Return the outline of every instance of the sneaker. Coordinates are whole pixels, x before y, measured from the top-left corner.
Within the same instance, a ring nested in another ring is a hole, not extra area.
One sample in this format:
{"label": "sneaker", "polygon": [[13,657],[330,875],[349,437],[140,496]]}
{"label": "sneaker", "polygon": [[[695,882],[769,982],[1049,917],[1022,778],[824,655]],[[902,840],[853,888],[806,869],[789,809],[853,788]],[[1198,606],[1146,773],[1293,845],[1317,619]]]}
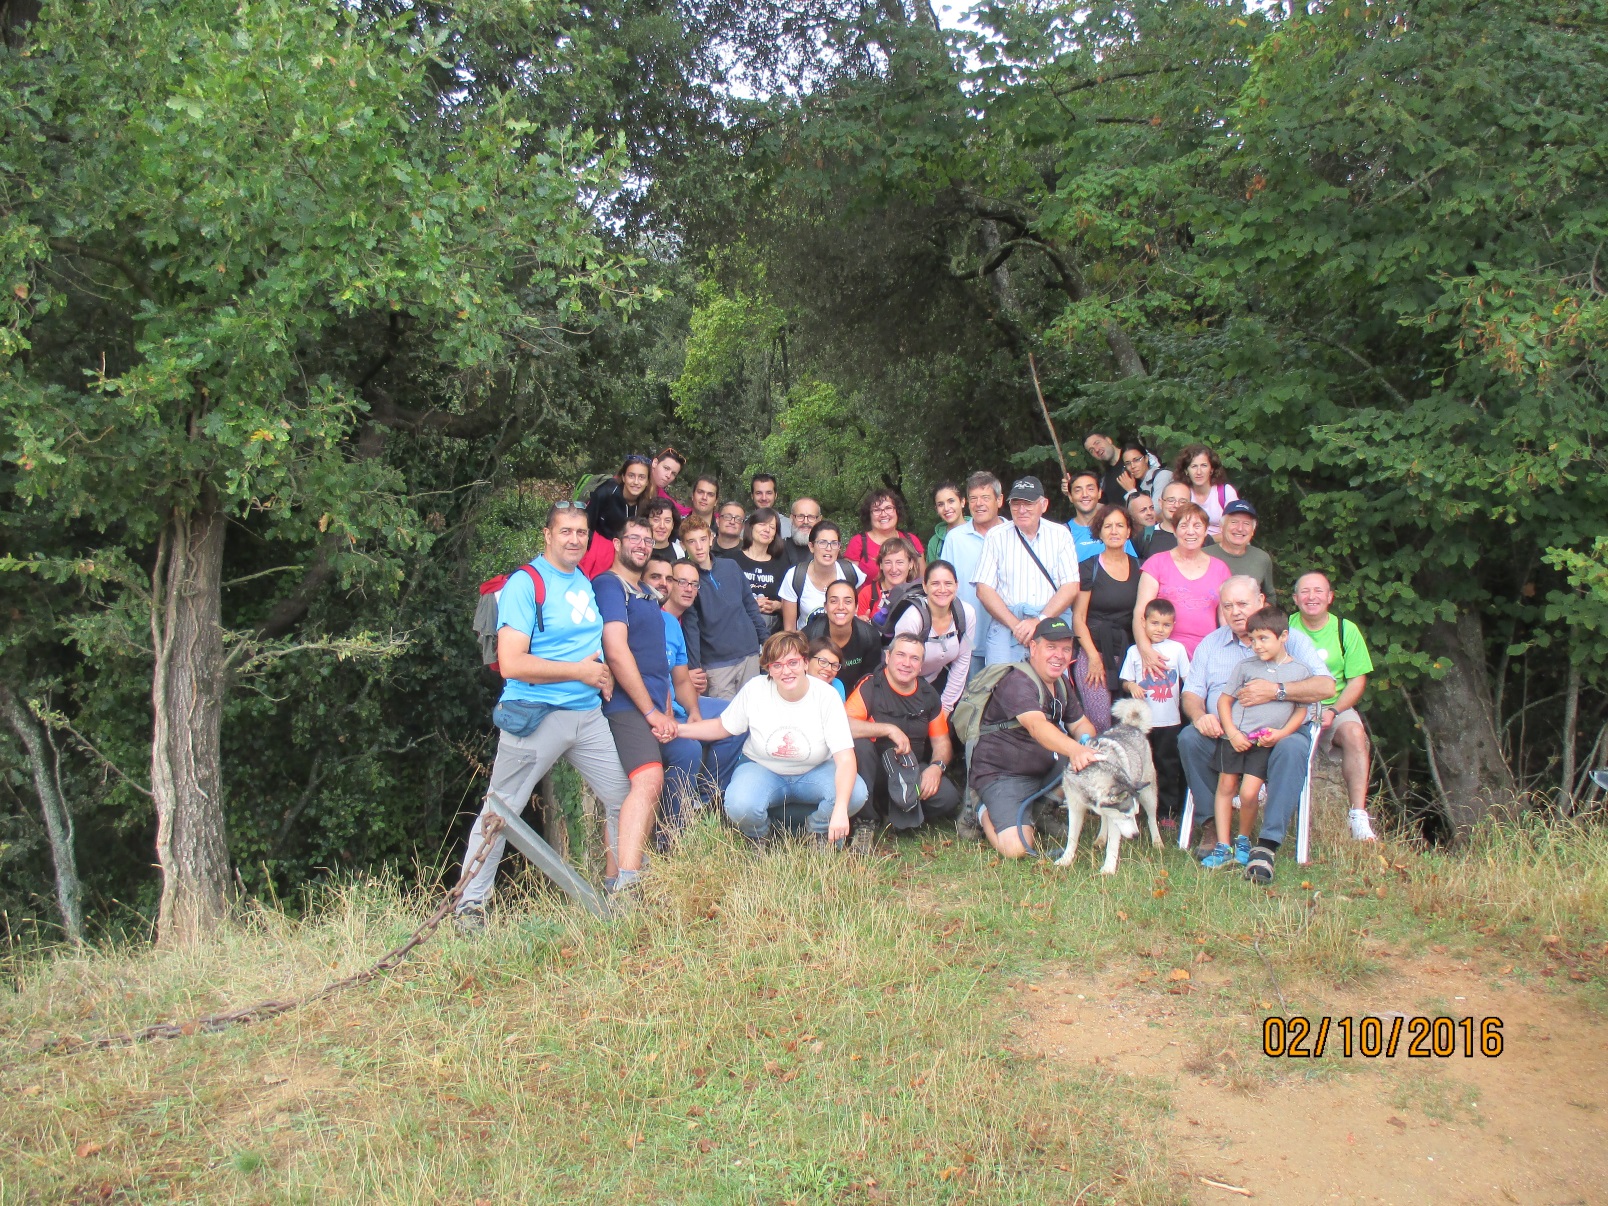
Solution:
{"label": "sneaker", "polygon": [[1245,867],[1249,862],[1251,846],[1249,837],[1243,834],[1236,837],[1234,843],[1234,860],[1241,867]]}
{"label": "sneaker", "polygon": [[1368,812],[1364,809],[1351,809],[1348,814],[1351,836],[1354,841],[1365,842],[1373,842],[1378,840],[1372,826]]}
{"label": "sneaker", "polygon": [[463,937],[475,937],[483,933],[486,927],[484,908],[478,904],[461,905],[453,914],[453,923],[457,932]]}
{"label": "sneaker", "polygon": [[1204,856],[1200,862],[1203,867],[1209,869],[1219,869],[1234,860],[1234,853],[1231,847],[1224,843],[1217,843],[1211,852]]}
{"label": "sneaker", "polygon": [[1249,862],[1244,873],[1244,877],[1254,883],[1264,885],[1272,882],[1274,875],[1273,871],[1275,854],[1273,850],[1265,846],[1257,845],[1251,850]]}
{"label": "sneaker", "polygon": [[875,843],[875,834],[874,827],[868,823],[863,824],[857,823],[852,827],[850,846],[850,853],[859,857],[868,857],[872,854]]}
{"label": "sneaker", "polygon": [[630,870],[622,868],[615,877],[605,877],[604,882],[605,890],[611,895],[618,895],[632,890],[640,885],[644,870]]}

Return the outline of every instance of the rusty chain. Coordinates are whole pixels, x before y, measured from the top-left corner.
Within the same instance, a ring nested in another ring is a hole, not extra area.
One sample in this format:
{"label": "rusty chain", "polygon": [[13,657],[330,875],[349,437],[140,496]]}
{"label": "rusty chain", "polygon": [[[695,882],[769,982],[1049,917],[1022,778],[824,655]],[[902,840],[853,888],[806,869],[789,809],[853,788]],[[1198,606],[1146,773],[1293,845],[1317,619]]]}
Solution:
{"label": "rusty chain", "polygon": [[505,824],[501,817],[490,811],[483,815],[482,842],[465,865],[457,885],[447,893],[433,913],[421,923],[406,940],[363,969],[299,998],[263,1001],[239,1009],[207,1015],[182,1023],[158,1023],[138,1030],[86,1039],[63,1037],[33,1047],[33,1053],[70,1054],[123,1047],[159,1039],[174,1039],[202,1033],[215,1033],[236,1025],[267,1020],[323,1000],[347,989],[366,983],[395,970],[413,951],[430,939],[460,900],[470,880],[479,871]]}

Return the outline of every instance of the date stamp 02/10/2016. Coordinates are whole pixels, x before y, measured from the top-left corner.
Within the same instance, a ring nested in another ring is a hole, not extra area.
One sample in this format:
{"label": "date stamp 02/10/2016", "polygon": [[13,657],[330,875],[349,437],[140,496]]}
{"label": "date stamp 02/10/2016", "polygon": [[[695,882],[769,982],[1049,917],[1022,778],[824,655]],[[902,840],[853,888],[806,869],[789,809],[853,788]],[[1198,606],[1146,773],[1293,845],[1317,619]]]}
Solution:
{"label": "date stamp 02/10/2016", "polygon": [[1263,1055],[1272,1058],[1324,1058],[1327,1053],[1347,1058],[1393,1058],[1402,1053],[1409,1058],[1498,1058],[1503,1052],[1503,1023],[1499,1017],[1479,1018],[1388,1014],[1380,1016],[1267,1017],[1263,1024]]}

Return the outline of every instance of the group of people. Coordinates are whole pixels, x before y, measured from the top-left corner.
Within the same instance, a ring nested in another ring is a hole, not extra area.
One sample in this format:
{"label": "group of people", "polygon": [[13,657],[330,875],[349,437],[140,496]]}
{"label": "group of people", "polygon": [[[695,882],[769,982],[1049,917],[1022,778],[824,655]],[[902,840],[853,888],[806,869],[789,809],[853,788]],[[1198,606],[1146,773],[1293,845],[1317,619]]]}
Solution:
{"label": "group of people", "polygon": [[[717,799],[734,827],[758,843],[778,824],[802,828],[822,842],[869,852],[878,823],[900,830],[953,818],[958,832],[1017,858],[1035,849],[1028,799],[1093,759],[1118,693],[1148,701],[1162,824],[1177,825],[1187,791],[1213,818],[1200,853],[1204,867],[1240,866],[1249,879],[1267,882],[1306,779],[1313,744],[1340,752],[1354,839],[1374,839],[1367,809],[1369,742],[1358,708],[1373,664],[1357,624],[1334,614],[1331,582],[1315,570],[1295,581],[1293,617],[1276,609],[1274,562],[1255,542],[1259,513],[1229,482],[1218,454],[1202,444],[1183,448],[1169,469],[1145,446],[1091,433],[1083,445],[1093,465],[1062,478],[1071,520],[1049,520],[1050,496],[1036,476],[1004,483],[985,470],[932,490],[936,527],[922,540],[898,491],[878,487],[863,500],[852,534],[804,496],[783,510],[775,474],[755,474],[745,499],[722,499],[715,478],[696,478],[685,502],[670,493],[687,461],[676,449],[631,458],[579,500],[556,502],[547,517],[543,552],[506,581],[497,600],[496,655],[505,686],[494,718],[501,732],[489,793],[518,812],[556,759],[567,758],[606,808],[606,889],[627,892],[641,879],[652,847],[696,808]],[[502,854],[498,841],[461,896],[460,924],[478,925]],[[963,750],[949,722],[967,704],[980,720]]]}

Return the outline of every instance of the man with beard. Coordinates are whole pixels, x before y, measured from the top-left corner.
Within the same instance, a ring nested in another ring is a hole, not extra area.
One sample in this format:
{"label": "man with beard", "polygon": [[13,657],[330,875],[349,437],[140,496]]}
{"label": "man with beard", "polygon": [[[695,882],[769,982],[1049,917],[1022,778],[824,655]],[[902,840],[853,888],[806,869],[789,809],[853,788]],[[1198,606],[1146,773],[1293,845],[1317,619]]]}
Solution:
{"label": "man with beard", "polygon": [[811,559],[810,533],[822,517],[821,505],[814,499],[805,497],[795,500],[790,511],[790,533],[784,533],[784,549],[783,556],[789,568]]}
{"label": "man with beard", "polygon": [[664,755],[661,747],[677,738],[677,724],[671,714],[673,694],[664,623],[657,594],[642,585],[641,578],[652,549],[651,529],[644,520],[629,519],[617,539],[615,566],[594,580],[593,586],[603,623],[602,648],[616,688],[602,709],[631,788],[620,811],[620,869],[616,881],[604,885],[614,892],[627,889],[640,879],[642,851],[654,820],[664,782]]}

